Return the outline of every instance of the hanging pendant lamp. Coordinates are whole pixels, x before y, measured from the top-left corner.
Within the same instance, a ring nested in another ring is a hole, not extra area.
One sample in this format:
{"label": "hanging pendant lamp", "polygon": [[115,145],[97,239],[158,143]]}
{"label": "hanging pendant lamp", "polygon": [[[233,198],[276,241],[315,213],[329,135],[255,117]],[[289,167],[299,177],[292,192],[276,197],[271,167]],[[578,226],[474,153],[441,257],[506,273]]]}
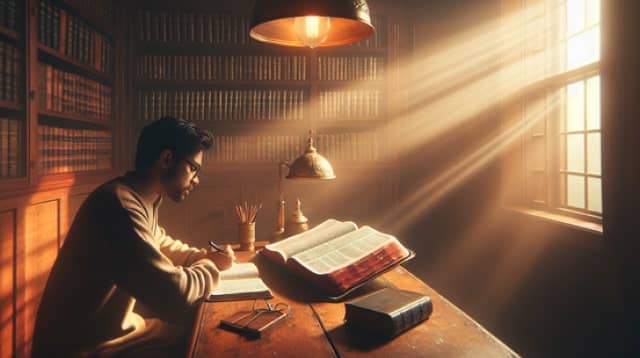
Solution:
{"label": "hanging pendant lamp", "polygon": [[252,15],[250,36],[254,39],[259,41],[278,45],[296,47],[323,47],[345,45],[364,40],[371,36],[375,30],[371,22],[368,5],[365,0],[256,0]]}

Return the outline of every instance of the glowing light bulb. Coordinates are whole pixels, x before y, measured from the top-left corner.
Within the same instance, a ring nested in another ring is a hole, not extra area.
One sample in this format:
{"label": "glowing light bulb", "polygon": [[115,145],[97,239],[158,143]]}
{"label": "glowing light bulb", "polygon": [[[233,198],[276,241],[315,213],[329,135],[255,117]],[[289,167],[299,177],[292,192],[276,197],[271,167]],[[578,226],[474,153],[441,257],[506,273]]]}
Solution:
{"label": "glowing light bulb", "polygon": [[329,17],[309,16],[304,16],[302,17],[296,17],[294,21],[295,32],[299,40],[305,45],[311,48],[315,48],[326,40],[330,31],[331,25]]}

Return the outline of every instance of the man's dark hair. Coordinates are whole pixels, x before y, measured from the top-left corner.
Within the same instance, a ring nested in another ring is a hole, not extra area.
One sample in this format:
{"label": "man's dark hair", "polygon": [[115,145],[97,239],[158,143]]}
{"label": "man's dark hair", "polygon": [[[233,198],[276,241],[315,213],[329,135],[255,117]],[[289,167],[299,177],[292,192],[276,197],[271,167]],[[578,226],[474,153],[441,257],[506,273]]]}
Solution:
{"label": "man's dark hair", "polygon": [[194,154],[200,151],[209,149],[213,144],[213,139],[212,135],[209,131],[198,128],[192,123],[185,120],[167,116],[154,121],[143,128],[138,140],[135,164],[136,170],[150,168],[160,155],[163,150],[168,149],[172,151],[176,159],[181,159]]}

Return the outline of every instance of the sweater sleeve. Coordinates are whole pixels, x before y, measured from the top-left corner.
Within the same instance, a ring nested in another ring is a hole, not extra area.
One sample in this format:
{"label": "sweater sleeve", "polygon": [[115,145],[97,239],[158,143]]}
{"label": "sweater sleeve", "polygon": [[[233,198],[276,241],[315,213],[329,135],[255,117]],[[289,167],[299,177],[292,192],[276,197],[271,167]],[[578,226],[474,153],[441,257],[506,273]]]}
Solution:
{"label": "sweater sleeve", "polygon": [[198,300],[206,296],[219,281],[219,272],[214,263],[206,259],[196,261],[188,267],[175,265],[170,259],[161,252],[154,239],[145,210],[135,200],[122,196],[114,196],[110,198],[116,208],[112,222],[108,223],[104,229],[110,232],[110,241],[106,246],[110,258],[109,263],[116,284],[126,290],[135,298],[151,308],[160,318],[169,322],[178,323],[184,322],[192,317]]}
{"label": "sweater sleeve", "polygon": [[192,247],[187,244],[168,235],[162,227],[158,226],[157,234],[157,239],[161,252],[171,260],[174,264],[179,265],[188,266],[201,259],[205,258],[206,254],[206,249],[199,249]]}

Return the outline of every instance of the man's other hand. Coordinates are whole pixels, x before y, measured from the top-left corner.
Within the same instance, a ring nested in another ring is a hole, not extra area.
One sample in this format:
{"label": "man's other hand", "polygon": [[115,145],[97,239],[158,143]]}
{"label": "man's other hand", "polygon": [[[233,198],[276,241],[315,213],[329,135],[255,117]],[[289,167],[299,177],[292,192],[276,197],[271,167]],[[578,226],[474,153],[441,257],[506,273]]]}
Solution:
{"label": "man's other hand", "polygon": [[207,252],[207,258],[213,261],[219,270],[225,270],[231,267],[235,259],[235,255],[230,245],[224,245],[224,252],[219,252],[215,250],[211,249]]}

